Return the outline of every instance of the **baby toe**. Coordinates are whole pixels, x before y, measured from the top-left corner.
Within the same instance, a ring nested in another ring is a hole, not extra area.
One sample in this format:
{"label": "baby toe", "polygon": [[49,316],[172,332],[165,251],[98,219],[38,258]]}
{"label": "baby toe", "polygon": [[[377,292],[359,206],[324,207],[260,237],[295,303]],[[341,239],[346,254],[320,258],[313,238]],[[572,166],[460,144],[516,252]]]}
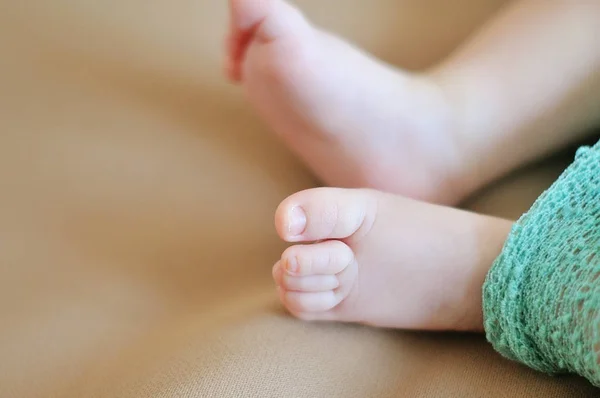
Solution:
{"label": "baby toe", "polygon": [[281,285],[286,291],[309,292],[322,292],[339,288],[339,281],[335,275],[317,275],[298,277],[283,273],[282,278]]}
{"label": "baby toe", "polygon": [[293,313],[320,312],[324,312],[330,310],[339,304],[339,301],[334,292],[331,290],[323,292],[304,292],[288,291],[282,288],[279,288],[280,299],[289,311]]}
{"label": "baby toe", "polygon": [[363,227],[372,223],[376,214],[376,195],[369,194],[369,190],[355,190],[332,188],[319,188],[299,192],[289,197],[281,203],[276,212],[275,220],[276,228],[282,239],[291,242],[313,241],[329,239],[342,239],[349,238]]}
{"label": "baby toe", "polygon": [[295,276],[326,275],[334,275],[340,273],[354,261],[354,252],[344,243],[337,240],[333,240],[307,245],[298,245],[292,246],[285,250],[281,258],[280,265],[285,272],[290,275]]}
{"label": "baby toe", "polygon": [[282,288],[287,291],[310,292],[319,292],[337,289],[340,284],[336,275],[321,275],[295,276],[291,275],[283,270],[283,269],[279,260],[273,268],[273,278],[277,286]]}

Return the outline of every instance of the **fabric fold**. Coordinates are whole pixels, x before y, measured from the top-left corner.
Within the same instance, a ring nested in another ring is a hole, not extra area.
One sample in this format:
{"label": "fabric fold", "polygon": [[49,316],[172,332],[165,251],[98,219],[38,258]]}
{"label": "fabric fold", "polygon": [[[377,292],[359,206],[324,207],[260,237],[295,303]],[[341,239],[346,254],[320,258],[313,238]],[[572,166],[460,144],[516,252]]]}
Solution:
{"label": "fabric fold", "polygon": [[596,386],[600,385],[600,141],[595,146],[579,148],[573,163],[549,189],[539,197],[530,210],[516,222],[501,253],[488,273],[483,289],[484,325],[488,341],[504,356],[546,373],[576,373],[585,377]]}

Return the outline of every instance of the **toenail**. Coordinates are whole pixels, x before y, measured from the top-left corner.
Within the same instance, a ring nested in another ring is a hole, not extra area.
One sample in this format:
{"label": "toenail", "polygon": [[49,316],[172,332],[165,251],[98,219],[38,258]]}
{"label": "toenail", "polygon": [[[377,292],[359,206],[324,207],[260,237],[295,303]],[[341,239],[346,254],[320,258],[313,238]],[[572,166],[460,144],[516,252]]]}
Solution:
{"label": "toenail", "polygon": [[297,273],[297,272],[299,268],[299,264],[297,259],[296,256],[290,256],[287,260],[286,264],[286,268],[288,272],[293,273]]}
{"label": "toenail", "polygon": [[306,227],[307,220],[306,215],[303,209],[298,206],[296,206],[291,209],[289,213],[288,226],[288,232],[291,237],[297,237],[301,235],[304,231]]}

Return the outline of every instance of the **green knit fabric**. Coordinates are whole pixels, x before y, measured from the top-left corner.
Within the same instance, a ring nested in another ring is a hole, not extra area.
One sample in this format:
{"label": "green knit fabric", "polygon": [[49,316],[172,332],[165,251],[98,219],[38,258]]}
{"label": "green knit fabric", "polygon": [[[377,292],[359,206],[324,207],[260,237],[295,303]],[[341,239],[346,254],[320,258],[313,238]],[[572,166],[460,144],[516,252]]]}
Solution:
{"label": "green knit fabric", "polygon": [[506,357],[547,373],[576,373],[585,377],[596,386],[600,386],[600,141],[593,147],[580,148],[573,163],[562,175],[515,224],[500,255],[489,272],[483,288],[484,324],[488,339],[497,351]]}

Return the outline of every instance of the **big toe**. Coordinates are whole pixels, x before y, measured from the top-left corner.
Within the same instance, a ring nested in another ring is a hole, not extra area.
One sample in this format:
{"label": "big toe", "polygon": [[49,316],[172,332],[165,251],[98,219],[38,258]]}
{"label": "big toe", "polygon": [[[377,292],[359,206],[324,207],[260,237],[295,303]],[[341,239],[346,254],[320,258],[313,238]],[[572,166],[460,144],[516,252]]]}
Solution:
{"label": "big toe", "polygon": [[234,80],[241,80],[242,64],[249,45],[254,40],[266,43],[288,36],[292,36],[306,31],[309,26],[308,22],[297,8],[281,0],[230,0],[230,15],[231,24],[228,42],[228,54],[227,67],[229,76]]}
{"label": "big toe", "polygon": [[375,219],[377,206],[377,192],[369,190],[364,190],[333,188],[318,188],[299,192],[285,199],[278,207],[275,217],[275,226],[280,237],[289,242],[315,241],[329,239],[346,239],[356,234],[368,231]]}

